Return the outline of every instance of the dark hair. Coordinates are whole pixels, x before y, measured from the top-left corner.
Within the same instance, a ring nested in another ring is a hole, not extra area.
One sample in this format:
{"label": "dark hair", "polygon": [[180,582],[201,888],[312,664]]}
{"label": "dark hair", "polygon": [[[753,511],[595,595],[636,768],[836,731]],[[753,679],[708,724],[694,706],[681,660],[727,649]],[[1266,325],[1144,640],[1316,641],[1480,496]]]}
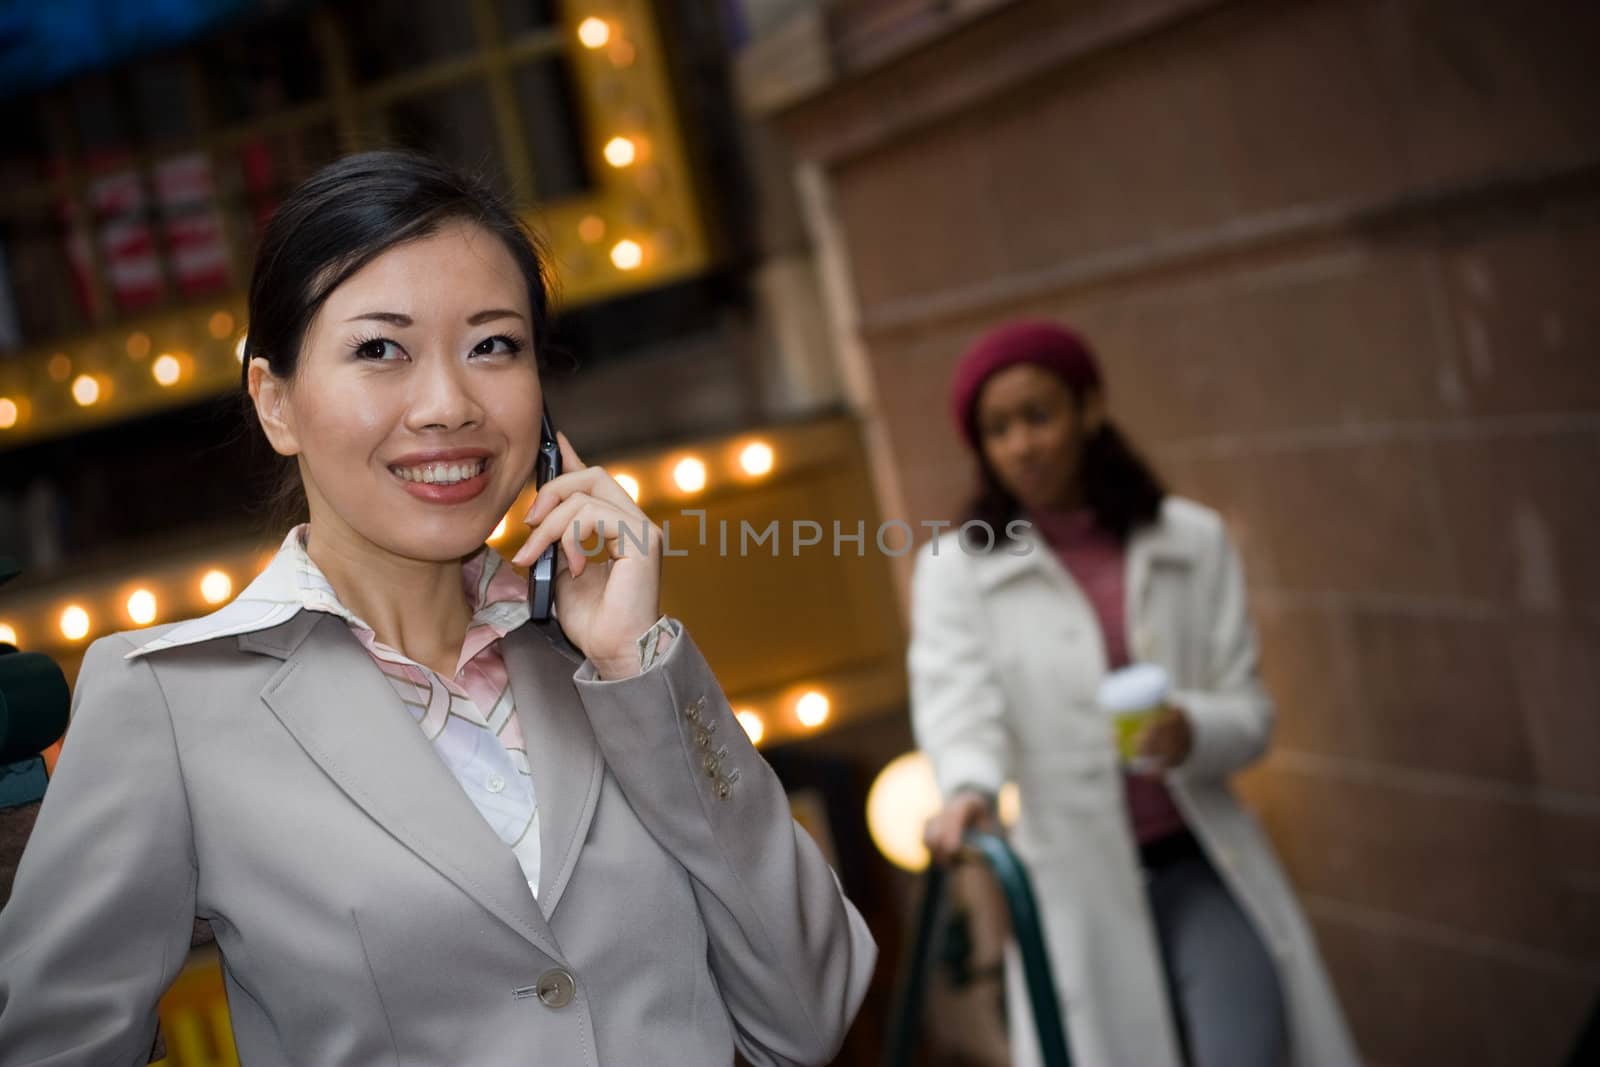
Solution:
{"label": "dark hair", "polygon": [[[1136,530],[1157,520],[1167,491],[1159,477],[1108,419],[1083,444],[1079,467],[1083,483],[1084,498],[1098,525],[1125,544]],[[980,448],[976,448],[979,487],[968,509],[967,520],[985,522],[994,533],[992,540],[984,543],[994,551],[1006,544],[1005,525],[1022,514],[1021,504],[1001,484]],[[1083,397],[1075,396],[1081,410]]]}
{"label": "dark hair", "polygon": [[[248,371],[251,358],[265,358],[274,375],[286,381],[295,375],[307,329],[330,294],[356,272],[391,247],[434,234],[443,224],[462,220],[481,227],[501,241],[525,277],[533,322],[529,324],[536,358],[548,336],[549,286],[540,245],[507,204],[482,180],[455,170],[433,158],[404,151],[380,150],[346,156],[320,169],[288,195],[269,220],[258,247],[248,296],[248,330],[240,376],[251,418],[255,410],[248,402]],[[278,486],[274,511],[304,513],[299,483],[292,466]]]}

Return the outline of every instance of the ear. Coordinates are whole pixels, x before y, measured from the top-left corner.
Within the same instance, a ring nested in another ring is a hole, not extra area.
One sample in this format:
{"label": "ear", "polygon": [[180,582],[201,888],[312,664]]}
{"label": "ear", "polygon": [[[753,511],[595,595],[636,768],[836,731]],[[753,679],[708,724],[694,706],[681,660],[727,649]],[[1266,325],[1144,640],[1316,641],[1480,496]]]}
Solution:
{"label": "ear", "polygon": [[298,454],[300,450],[291,419],[292,409],[288,394],[288,383],[273,373],[266,359],[254,356],[251,360],[247,373],[248,391],[259,420],[271,446],[279,455],[290,456]]}
{"label": "ear", "polygon": [[1091,438],[1098,434],[1105,424],[1106,419],[1103,393],[1097,388],[1091,388],[1084,393],[1080,407],[1080,420],[1085,438]]}

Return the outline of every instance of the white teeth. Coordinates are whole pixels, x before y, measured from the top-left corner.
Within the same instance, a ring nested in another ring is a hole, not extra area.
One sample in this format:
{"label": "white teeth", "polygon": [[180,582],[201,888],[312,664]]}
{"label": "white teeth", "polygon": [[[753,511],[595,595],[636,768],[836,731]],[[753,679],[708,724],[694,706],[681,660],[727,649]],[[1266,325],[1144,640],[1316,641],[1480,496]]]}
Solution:
{"label": "white teeth", "polygon": [[487,460],[480,459],[460,463],[438,463],[415,467],[395,467],[391,468],[397,476],[404,480],[429,484],[454,484],[481,475]]}

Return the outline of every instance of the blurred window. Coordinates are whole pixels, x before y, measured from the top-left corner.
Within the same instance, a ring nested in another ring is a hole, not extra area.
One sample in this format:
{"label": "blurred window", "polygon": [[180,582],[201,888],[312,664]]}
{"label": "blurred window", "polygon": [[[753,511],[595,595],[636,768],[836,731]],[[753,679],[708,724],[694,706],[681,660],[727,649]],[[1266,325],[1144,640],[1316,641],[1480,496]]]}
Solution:
{"label": "blurred window", "polygon": [[553,0],[502,0],[457,4],[423,0],[324,0],[267,5],[187,44],[91,74],[30,96],[0,101],[0,183],[8,192],[0,203],[0,353],[50,344],[124,319],[239,289],[265,220],[288,189],[344,149],[388,144],[422,149],[482,175],[521,206],[582,194],[594,186],[586,167],[582,123],[564,50],[573,46]]}

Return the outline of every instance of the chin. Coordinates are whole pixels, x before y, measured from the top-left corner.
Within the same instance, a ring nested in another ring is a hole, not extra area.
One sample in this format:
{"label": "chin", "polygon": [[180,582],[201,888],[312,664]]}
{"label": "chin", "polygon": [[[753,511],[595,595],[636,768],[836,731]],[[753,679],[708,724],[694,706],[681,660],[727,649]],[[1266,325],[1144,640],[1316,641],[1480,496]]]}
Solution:
{"label": "chin", "polygon": [[390,551],[407,558],[432,562],[446,562],[460,559],[477,551],[485,542],[499,520],[498,516],[489,522],[463,517],[457,518],[441,517],[430,523],[414,523],[403,533],[385,531],[373,540]]}

